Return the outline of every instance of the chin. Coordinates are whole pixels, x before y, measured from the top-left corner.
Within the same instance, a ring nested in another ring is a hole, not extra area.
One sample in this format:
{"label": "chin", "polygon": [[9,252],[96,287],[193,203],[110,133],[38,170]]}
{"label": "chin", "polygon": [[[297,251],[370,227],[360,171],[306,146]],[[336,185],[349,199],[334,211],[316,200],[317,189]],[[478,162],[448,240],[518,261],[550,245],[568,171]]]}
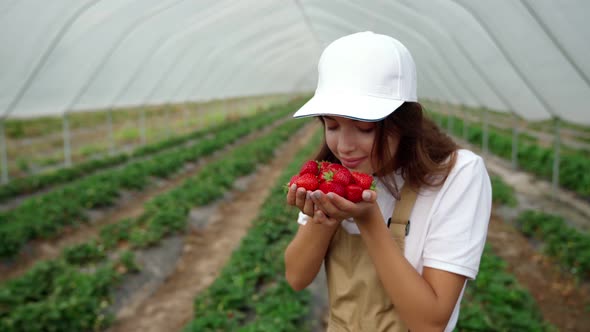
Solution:
{"label": "chin", "polygon": [[354,169],[352,169],[353,171],[360,172],[368,174],[373,174],[374,172],[372,168],[370,167],[364,166],[366,167],[359,166],[361,167],[357,167]]}

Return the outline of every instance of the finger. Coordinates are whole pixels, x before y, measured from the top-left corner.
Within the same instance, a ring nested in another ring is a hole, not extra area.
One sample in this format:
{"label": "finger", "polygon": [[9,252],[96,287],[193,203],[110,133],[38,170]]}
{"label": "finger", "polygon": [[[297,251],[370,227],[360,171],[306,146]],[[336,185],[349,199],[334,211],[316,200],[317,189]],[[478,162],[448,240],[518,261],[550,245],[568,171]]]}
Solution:
{"label": "finger", "polygon": [[316,210],[314,216],[314,218],[315,222],[319,224],[324,223],[328,221],[328,218],[325,213],[324,213],[320,210]]}
{"label": "finger", "polygon": [[332,218],[328,215],[326,215],[323,211],[319,210],[313,218],[318,220],[318,223],[329,226],[333,226],[337,224],[338,224],[338,220],[334,218]]}
{"label": "finger", "polygon": [[310,198],[310,194],[309,190],[306,194],[306,199],[303,208],[303,213],[310,216],[314,216],[315,209],[315,205],[313,201]]}
{"label": "finger", "polygon": [[312,193],[311,192],[311,197],[314,203],[316,204],[317,208],[324,212],[324,214],[331,215],[335,215],[337,212],[337,207],[336,209],[330,200],[324,193],[319,190],[317,190]]}
{"label": "finger", "polygon": [[354,208],[354,203],[336,194],[332,193],[328,193],[326,196],[328,200],[336,209],[347,212],[349,210]]}
{"label": "finger", "polygon": [[287,193],[287,204],[291,205],[295,205],[296,196],[296,192],[297,186],[294,184],[292,184],[289,188],[288,192]]}
{"label": "finger", "polygon": [[303,210],[305,204],[307,192],[305,189],[305,188],[300,187],[302,188],[297,188],[295,201],[295,205],[301,210]]}
{"label": "finger", "polygon": [[375,191],[371,190],[364,190],[362,194],[362,198],[364,202],[375,202],[377,199],[377,194]]}

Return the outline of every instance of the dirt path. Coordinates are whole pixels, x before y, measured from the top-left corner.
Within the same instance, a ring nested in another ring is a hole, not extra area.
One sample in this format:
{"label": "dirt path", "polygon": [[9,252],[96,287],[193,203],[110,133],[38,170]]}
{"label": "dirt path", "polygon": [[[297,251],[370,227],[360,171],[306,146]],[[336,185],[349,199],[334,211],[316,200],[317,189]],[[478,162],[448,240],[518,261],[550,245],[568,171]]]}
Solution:
{"label": "dirt path", "polygon": [[572,226],[580,230],[586,231],[590,231],[590,205],[587,199],[583,198],[571,191],[558,187],[553,191],[552,185],[549,181],[542,180],[531,174],[525,171],[512,169],[510,162],[493,155],[487,155],[485,158],[486,165],[490,173],[500,176],[504,182],[511,186],[514,190],[518,200],[518,206],[516,210],[520,211],[530,209],[541,211],[546,213],[560,215]]}
{"label": "dirt path", "polygon": [[282,119],[262,130],[247,136],[207,157],[200,158],[198,162],[185,165],[184,169],[169,179],[153,179],[149,186],[140,192],[123,191],[114,205],[106,209],[87,211],[90,221],[89,223],[81,223],[76,227],[66,228],[57,238],[45,240],[35,240],[27,243],[24,249],[12,261],[0,262],[0,282],[20,276],[36,263],[45,260],[53,259],[59,256],[64,248],[76,244],[85,242],[99,235],[100,230],[103,226],[117,222],[125,218],[134,218],[140,216],[144,210],[144,204],[151,199],[178,186],[187,179],[193,176],[207,163],[218,158],[237,146],[249,142],[266,133],[286,120]]}
{"label": "dirt path", "polygon": [[197,294],[213,282],[233,251],[239,244],[241,238],[245,235],[278,177],[300,148],[309,141],[317,126],[311,125],[281,148],[279,156],[270,165],[260,167],[247,190],[237,193],[232,200],[224,203],[211,215],[205,228],[192,230],[186,237],[182,255],[178,262],[175,270],[155,292],[151,297],[140,303],[133,303],[119,313],[118,321],[108,332],[149,331],[180,331],[193,316],[193,301]]}
{"label": "dirt path", "polygon": [[492,245],[494,252],[501,257],[508,263],[509,269],[516,277],[521,285],[527,288],[536,300],[545,319],[556,326],[561,331],[587,331],[590,326],[590,287],[589,283],[576,284],[572,276],[559,270],[554,262],[540,254],[520,232],[505,222],[499,216],[495,215],[491,219],[488,235],[488,243]]}

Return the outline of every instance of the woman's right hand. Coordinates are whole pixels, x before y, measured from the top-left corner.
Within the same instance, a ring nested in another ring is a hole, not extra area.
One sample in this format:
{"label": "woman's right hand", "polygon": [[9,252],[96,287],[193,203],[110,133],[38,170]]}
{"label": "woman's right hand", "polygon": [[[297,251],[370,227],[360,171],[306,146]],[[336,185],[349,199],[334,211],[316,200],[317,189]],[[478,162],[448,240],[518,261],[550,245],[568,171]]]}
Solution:
{"label": "woman's right hand", "polygon": [[296,184],[292,184],[288,191],[287,196],[287,203],[292,206],[296,206],[303,213],[311,217],[315,216],[314,215],[315,207],[313,202],[310,197],[311,191],[307,191],[306,189],[302,187],[298,188]]}

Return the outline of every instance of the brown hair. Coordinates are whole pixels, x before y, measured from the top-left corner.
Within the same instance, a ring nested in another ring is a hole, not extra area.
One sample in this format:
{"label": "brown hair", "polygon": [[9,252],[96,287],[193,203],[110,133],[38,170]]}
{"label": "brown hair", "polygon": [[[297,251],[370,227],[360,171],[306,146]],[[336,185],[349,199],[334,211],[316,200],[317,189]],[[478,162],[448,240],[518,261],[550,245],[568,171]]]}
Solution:
{"label": "brown hair", "polygon": [[[441,131],[435,123],[423,114],[422,106],[416,102],[406,102],[390,115],[377,123],[373,148],[378,164],[374,175],[382,179],[389,191],[398,199],[399,189],[394,177],[394,172],[399,171],[404,180],[414,188],[425,186],[435,187],[443,184],[455,163],[456,156],[455,152],[459,147],[451,138]],[[315,159],[333,162],[339,162],[329,149],[325,141]],[[389,141],[391,136],[399,136],[399,145],[395,156],[392,156]]]}

